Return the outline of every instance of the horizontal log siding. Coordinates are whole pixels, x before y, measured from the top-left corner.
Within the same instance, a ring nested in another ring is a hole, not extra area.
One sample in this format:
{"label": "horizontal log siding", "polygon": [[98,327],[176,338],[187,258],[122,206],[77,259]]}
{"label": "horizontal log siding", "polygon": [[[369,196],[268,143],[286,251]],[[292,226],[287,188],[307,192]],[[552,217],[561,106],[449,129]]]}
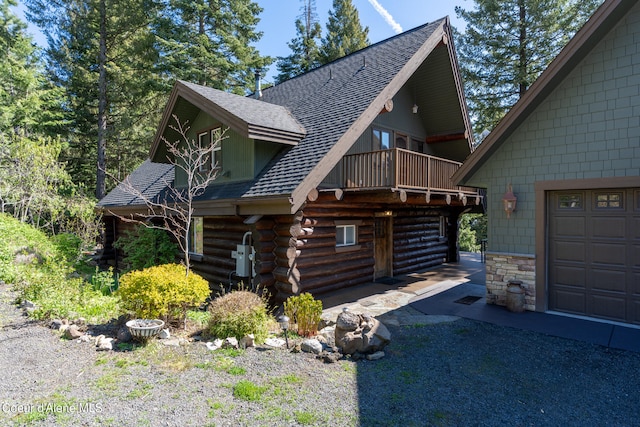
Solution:
{"label": "horizontal log siding", "polygon": [[440,214],[436,211],[417,211],[413,212],[407,211],[399,211],[393,221],[393,235],[394,245],[393,268],[394,275],[405,274],[441,264],[446,259],[448,250],[447,239],[440,237]]}
{"label": "horizontal log siding", "polygon": [[[331,290],[368,282],[373,280],[374,255],[373,250],[373,219],[371,211],[364,215],[361,209],[356,210],[343,207],[340,211],[323,209],[307,206],[303,213],[302,224],[303,228],[312,228],[313,232],[300,237],[303,243],[296,261],[297,268],[300,273],[300,292],[310,292],[316,294],[327,292]],[[336,252],[336,218],[349,222],[358,222],[357,233],[357,242],[359,249],[352,252]]]}
{"label": "horizontal log siding", "polygon": [[250,228],[242,222],[243,218],[237,217],[205,217],[203,225],[203,257],[202,261],[192,261],[192,267],[194,271],[209,281],[212,290],[219,290],[221,285],[226,288],[229,284],[230,273],[235,271],[235,259],[231,258],[231,252],[236,250],[236,245],[242,243],[242,238],[245,232]]}

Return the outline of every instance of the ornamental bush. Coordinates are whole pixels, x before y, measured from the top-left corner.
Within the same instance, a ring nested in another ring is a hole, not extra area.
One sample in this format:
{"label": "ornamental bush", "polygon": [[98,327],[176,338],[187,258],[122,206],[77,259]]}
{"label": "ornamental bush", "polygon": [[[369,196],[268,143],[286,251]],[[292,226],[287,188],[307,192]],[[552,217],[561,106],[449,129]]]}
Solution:
{"label": "ornamental bush", "polygon": [[266,303],[261,297],[254,293],[247,291],[241,290],[228,293],[212,301],[209,308],[210,318],[207,331],[211,336],[223,339],[230,337],[234,337],[239,340],[249,334],[254,334],[255,342],[262,343],[267,338],[269,325],[271,318],[267,310]]}
{"label": "ornamental bush", "polygon": [[176,264],[165,264],[140,270],[132,271],[122,276],[119,281],[119,286],[116,293],[120,298],[123,309],[138,318],[174,320],[183,319],[188,308],[196,307],[204,303],[210,293],[208,281],[192,271],[186,276],[184,266]]}
{"label": "ornamental bush", "polygon": [[317,333],[319,321],[320,323],[323,308],[321,300],[315,300],[311,294],[307,293],[303,293],[297,296],[290,296],[284,303],[284,314],[289,317],[291,322],[297,324],[298,335],[305,337],[313,336]]}

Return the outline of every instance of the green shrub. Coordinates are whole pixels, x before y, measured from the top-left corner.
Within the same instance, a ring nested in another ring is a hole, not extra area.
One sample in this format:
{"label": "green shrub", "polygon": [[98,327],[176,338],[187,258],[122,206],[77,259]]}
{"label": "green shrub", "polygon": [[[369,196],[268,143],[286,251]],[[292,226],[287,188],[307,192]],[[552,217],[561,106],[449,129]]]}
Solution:
{"label": "green shrub", "polygon": [[134,270],[140,270],[154,266],[176,262],[177,248],[174,242],[172,242],[168,234],[163,230],[151,228],[140,225],[133,231],[128,231],[114,243],[114,247],[123,251],[125,255],[122,260],[127,266],[127,271]]}
{"label": "green shrub", "polygon": [[297,332],[300,336],[307,337],[315,335],[317,332],[322,313],[322,302],[314,299],[312,295],[308,293],[303,293],[297,296],[290,296],[284,303],[284,314],[289,317],[291,322],[297,325]]}
{"label": "green shrub", "polygon": [[127,273],[120,278],[118,291],[116,293],[120,298],[123,309],[132,313],[138,318],[163,318],[169,320],[183,319],[188,308],[201,305],[209,295],[210,291],[208,282],[196,273],[190,271],[187,277],[185,273],[185,267],[177,264],[166,264]]}
{"label": "green shrub", "polygon": [[57,249],[59,254],[64,257],[67,262],[72,263],[76,263],[81,257],[82,240],[74,234],[66,233],[62,233],[51,237],[51,239]]}
{"label": "green shrub", "polygon": [[257,295],[248,291],[233,291],[218,298],[212,301],[209,308],[210,318],[207,331],[211,336],[220,338],[235,337],[239,340],[249,334],[254,334],[256,343],[262,343],[268,337],[268,328],[271,318],[268,313],[265,301]]}

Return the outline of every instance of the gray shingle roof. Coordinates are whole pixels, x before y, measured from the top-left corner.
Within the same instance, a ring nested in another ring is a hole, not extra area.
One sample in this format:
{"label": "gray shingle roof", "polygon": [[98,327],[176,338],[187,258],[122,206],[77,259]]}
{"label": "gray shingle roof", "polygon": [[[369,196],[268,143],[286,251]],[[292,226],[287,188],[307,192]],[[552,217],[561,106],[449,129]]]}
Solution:
{"label": "gray shingle roof", "polygon": [[[166,193],[167,183],[173,185],[174,170],[174,166],[169,164],[155,163],[147,160],[129,175],[128,179],[143,195],[151,200],[158,200]],[[99,201],[98,206],[105,207],[145,205],[143,200],[127,191],[124,185],[120,184]]]}
{"label": "gray shingle roof", "polygon": [[[306,135],[297,145],[285,148],[267,165],[254,181],[234,184],[213,185],[203,197],[211,199],[233,199],[291,195],[318,163],[357,120],[394,78],[447,19],[443,18],[378,43],[275,86],[265,89],[261,100],[233,95],[190,83],[179,82],[213,102],[220,103],[228,111],[248,122],[256,122],[266,126],[285,128],[291,130],[306,131]],[[149,180],[168,172],[164,169],[151,169],[151,165],[146,162],[141,166],[146,172],[135,171],[131,178],[133,182],[140,178],[140,185],[155,189]],[[132,204],[136,201],[128,198],[117,188],[100,202],[103,207],[116,203]]]}

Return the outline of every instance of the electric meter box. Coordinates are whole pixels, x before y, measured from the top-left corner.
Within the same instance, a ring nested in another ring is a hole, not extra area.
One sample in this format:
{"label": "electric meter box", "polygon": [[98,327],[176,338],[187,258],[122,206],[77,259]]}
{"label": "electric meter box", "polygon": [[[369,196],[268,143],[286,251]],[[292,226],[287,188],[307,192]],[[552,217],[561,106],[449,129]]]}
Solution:
{"label": "electric meter box", "polygon": [[238,244],[236,251],[232,251],[232,258],[236,258],[236,275],[242,277],[249,277],[251,270],[251,259],[252,249],[250,245],[244,245]]}

